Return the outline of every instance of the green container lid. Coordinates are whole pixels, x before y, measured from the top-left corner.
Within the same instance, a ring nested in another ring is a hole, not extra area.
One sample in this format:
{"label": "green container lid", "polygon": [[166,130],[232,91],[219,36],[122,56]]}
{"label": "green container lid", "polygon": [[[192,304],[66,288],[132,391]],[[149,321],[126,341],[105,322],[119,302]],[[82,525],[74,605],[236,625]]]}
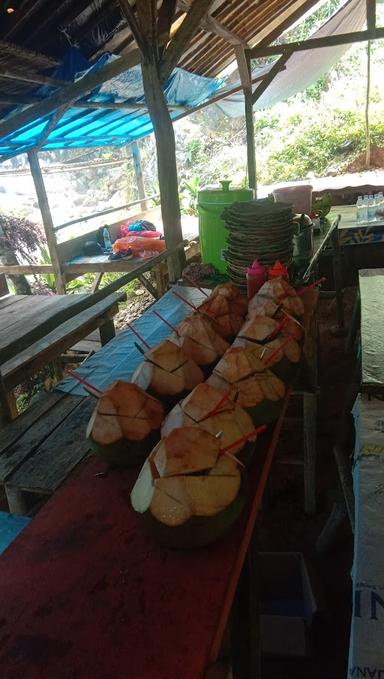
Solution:
{"label": "green container lid", "polygon": [[225,206],[238,201],[242,202],[252,200],[254,196],[253,189],[241,187],[230,187],[231,181],[229,180],[220,180],[221,187],[215,187],[202,189],[198,193],[198,205],[204,205],[208,204]]}

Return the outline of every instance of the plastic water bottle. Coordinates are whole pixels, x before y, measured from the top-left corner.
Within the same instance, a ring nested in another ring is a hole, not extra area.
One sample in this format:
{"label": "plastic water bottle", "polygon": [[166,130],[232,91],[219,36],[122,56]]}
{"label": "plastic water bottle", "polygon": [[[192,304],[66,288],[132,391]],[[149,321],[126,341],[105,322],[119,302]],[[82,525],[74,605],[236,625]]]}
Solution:
{"label": "plastic water bottle", "polygon": [[364,213],[364,208],[363,197],[359,195],[356,204],[356,219],[357,223],[361,223],[365,220],[363,218],[364,216],[363,211]]}
{"label": "plastic water bottle", "polygon": [[383,216],[384,206],[384,199],[383,192],[378,192],[375,196],[375,218],[378,220],[382,220]]}
{"label": "plastic water bottle", "polygon": [[107,226],[105,226],[103,230],[103,235],[104,245],[106,250],[111,250],[112,248],[112,242],[111,242],[109,230]]}
{"label": "plastic water bottle", "polygon": [[373,196],[373,194],[369,194],[368,199],[368,221],[373,221],[375,218],[375,204]]}
{"label": "plastic water bottle", "polygon": [[368,220],[368,195],[366,194],[363,199],[362,219],[361,221],[363,222],[367,222]]}

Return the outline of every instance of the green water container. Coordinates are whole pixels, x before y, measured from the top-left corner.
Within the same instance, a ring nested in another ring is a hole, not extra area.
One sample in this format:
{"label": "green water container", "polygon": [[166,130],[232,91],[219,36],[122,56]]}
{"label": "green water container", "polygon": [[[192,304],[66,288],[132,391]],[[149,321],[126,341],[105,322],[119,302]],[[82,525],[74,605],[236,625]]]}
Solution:
{"label": "green water container", "polygon": [[203,263],[209,263],[214,265],[220,273],[226,273],[227,265],[222,252],[226,249],[228,232],[221,216],[225,207],[235,202],[246,202],[254,198],[253,190],[248,188],[230,188],[230,181],[224,179],[221,183],[221,187],[204,189],[198,192],[199,233],[201,254]]}

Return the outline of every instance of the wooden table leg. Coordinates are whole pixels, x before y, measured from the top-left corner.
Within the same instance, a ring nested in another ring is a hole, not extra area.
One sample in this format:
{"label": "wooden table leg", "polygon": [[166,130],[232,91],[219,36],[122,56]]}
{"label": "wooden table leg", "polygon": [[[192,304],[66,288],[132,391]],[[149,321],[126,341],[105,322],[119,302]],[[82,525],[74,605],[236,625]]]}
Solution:
{"label": "wooden table leg", "polygon": [[6,391],[0,371],[0,424],[10,422],[14,417],[13,413],[13,409],[9,400],[7,391]]}
{"label": "wooden table leg", "polygon": [[316,468],[317,446],[317,395],[306,391],[303,395],[303,415],[304,437],[304,506],[306,515],[314,515],[316,511]]}
{"label": "wooden table leg", "polygon": [[9,509],[9,513],[16,515],[23,515],[27,514],[27,508],[25,500],[24,493],[20,490],[16,488],[7,486],[5,483],[5,491]]}
{"label": "wooden table leg", "polygon": [[101,345],[104,346],[112,339],[115,337],[116,333],[113,319],[108,319],[101,325],[99,330]]}

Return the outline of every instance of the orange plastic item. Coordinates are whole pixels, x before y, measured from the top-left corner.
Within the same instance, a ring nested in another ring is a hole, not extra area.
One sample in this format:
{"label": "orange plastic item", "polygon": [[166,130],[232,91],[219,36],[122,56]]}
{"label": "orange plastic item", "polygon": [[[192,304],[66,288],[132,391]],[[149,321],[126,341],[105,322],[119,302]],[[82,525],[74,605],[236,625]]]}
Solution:
{"label": "orange plastic item", "polygon": [[133,256],[143,256],[141,253],[145,254],[146,250],[152,253],[160,253],[165,251],[166,247],[165,239],[141,237],[137,235],[130,235],[123,238],[117,239],[113,244],[113,253],[124,252],[131,248]]}
{"label": "orange plastic item", "polygon": [[284,278],[288,281],[289,277],[288,271],[286,267],[281,264],[279,260],[276,260],[274,265],[273,266],[268,268],[268,280],[275,278],[283,277]]}

